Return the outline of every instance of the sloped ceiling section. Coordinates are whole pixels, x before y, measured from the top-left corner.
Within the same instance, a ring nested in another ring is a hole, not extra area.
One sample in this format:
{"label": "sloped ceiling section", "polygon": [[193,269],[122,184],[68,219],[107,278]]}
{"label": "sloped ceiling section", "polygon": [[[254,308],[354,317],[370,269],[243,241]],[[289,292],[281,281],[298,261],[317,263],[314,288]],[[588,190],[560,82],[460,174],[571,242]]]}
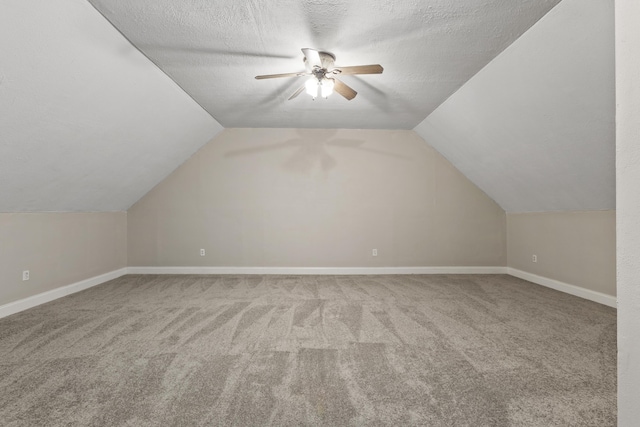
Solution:
{"label": "sloped ceiling section", "polygon": [[614,54],[614,2],[599,0],[564,0],[475,76],[414,129],[419,134],[508,212],[587,210],[615,209]]}
{"label": "sloped ceiling section", "polygon": [[4,0],[0,6],[0,198],[0,212],[51,211],[124,211],[221,130],[221,126],[169,78],[134,47],[85,0],[32,1]]}
{"label": "sloped ceiling section", "polygon": [[[455,91],[552,8],[560,0],[412,0],[408,1],[386,0],[221,0],[213,1],[191,0],[90,0],[118,29],[226,127],[412,129]],[[287,98],[304,83],[304,78],[254,80],[255,75],[304,71],[301,49],[306,47],[327,50],[336,54],[336,65],[380,64],[385,68],[382,75],[341,76],[343,80],[359,93],[353,101],[347,101],[338,95],[313,101],[306,93],[289,102]]]}

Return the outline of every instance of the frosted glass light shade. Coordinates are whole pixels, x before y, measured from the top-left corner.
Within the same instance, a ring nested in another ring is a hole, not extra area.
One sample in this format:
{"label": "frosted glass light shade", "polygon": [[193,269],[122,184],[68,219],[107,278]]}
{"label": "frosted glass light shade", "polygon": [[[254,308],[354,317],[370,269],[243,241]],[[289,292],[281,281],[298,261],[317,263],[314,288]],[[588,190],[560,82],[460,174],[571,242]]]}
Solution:
{"label": "frosted glass light shade", "polygon": [[325,98],[329,96],[333,93],[334,85],[334,81],[335,80],[331,79],[324,78],[321,83],[321,96]]}
{"label": "frosted glass light shade", "polygon": [[318,89],[319,83],[317,79],[315,78],[311,78],[305,83],[306,91],[306,92],[314,98],[318,97]]}

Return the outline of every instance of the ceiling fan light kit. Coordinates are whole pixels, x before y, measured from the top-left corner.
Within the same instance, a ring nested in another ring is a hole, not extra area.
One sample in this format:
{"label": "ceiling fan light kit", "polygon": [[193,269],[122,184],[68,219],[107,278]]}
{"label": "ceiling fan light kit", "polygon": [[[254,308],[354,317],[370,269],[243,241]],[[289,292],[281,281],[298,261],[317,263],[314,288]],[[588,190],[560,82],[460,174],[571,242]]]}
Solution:
{"label": "ceiling fan light kit", "polygon": [[366,74],[381,74],[384,68],[378,64],[358,66],[338,67],[334,67],[335,56],[331,53],[308,48],[303,48],[304,59],[305,67],[307,71],[303,72],[262,75],[254,77],[258,79],[311,76],[303,86],[296,90],[289,98],[289,100],[296,98],[303,90],[314,99],[319,96],[327,98],[335,91],[348,100],[355,98],[357,92],[340,80],[334,77],[341,74],[347,75]]}
{"label": "ceiling fan light kit", "polygon": [[333,92],[333,89],[335,84],[333,79],[326,78],[326,77],[319,79],[315,77],[311,77],[305,84],[305,88],[307,93],[314,99],[319,95],[324,98],[328,98]]}

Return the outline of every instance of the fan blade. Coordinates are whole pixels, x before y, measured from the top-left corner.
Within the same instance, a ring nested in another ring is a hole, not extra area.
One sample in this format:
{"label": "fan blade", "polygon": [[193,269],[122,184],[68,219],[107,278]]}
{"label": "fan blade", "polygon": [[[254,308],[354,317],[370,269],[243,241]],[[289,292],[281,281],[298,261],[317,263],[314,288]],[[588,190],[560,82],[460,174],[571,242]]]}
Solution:
{"label": "fan blade", "polygon": [[305,85],[303,85],[292,94],[288,99],[289,100],[291,100],[295,98],[305,89]]}
{"label": "fan blade", "polygon": [[318,51],[314,49],[306,48],[302,48],[304,49],[301,49],[311,69],[312,69],[316,66],[322,68],[322,64]]}
{"label": "fan blade", "polygon": [[280,74],[262,75],[256,76],[255,79],[266,79],[275,78],[292,77],[296,77],[308,75],[311,73],[302,72],[298,72],[296,73],[284,73]]}
{"label": "fan blade", "polygon": [[357,94],[357,92],[347,85],[341,81],[335,78],[334,79],[334,91],[338,93],[344,97],[348,100],[354,99]]}
{"label": "fan blade", "polygon": [[383,67],[378,64],[373,64],[371,65],[352,66],[342,67],[337,67],[331,72],[337,72],[336,74],[350,75],[357,74],[381,74],[383,71]]}

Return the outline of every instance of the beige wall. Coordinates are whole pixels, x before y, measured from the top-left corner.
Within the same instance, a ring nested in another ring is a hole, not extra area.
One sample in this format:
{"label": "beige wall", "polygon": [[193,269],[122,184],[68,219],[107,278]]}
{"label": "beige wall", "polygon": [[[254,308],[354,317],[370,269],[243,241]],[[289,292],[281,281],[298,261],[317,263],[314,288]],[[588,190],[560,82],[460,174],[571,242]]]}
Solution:
{"label": "beige wall", "polygon": [[[588,289],[610,295],[616,296],[616,230],[615,211],[589,211],[583,212],[507,213],[508,259],[508,266],[520,270]],[[535,253],[538,259],[537,263],[532,263],[532,257]]]}
{"label": "beige wall", "polygon": [[[504,211],[412,131],[269,129],[226,129],[144,197],[128,211],[128,261],[130,266],[265,266],[298,267],[436,266],[506,266],[506,219]],[[207,249],[206,257],[199,257],[199,248]],[[378,249],[379,256],[371,257],[372,248]]]}
{"label": "beige wall", "polygon": [[[114,213],[0,213],[0,305],[8,303],[121,268],[126,267],[126,212]],[[22,270],[30,270],[30,281],[22,281]]]}

